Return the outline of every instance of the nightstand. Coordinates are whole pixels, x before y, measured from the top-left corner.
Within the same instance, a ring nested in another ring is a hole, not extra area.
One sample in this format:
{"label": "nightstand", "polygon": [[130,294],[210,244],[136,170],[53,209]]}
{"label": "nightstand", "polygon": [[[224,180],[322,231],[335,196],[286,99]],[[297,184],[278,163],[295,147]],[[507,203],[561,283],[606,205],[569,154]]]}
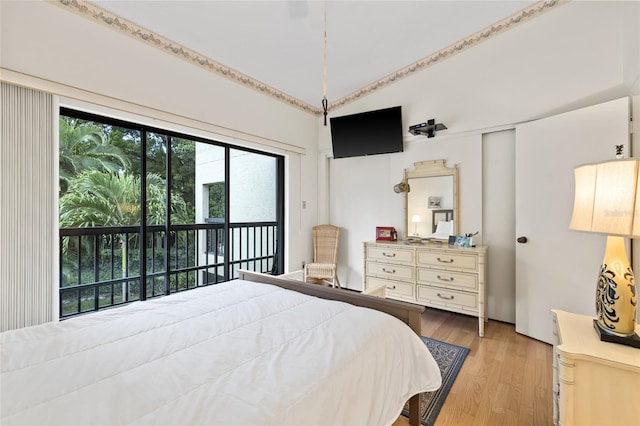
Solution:
{"label": "nightstand", "polygon": [[[574,314],[558,310],[552,310],[554,318],[553,378],[554,424],[563,426],[578,425],[582,426],[595,425],[619,426],[640,424],[640,350],[628,346],[600,341],[593,326],[593,317]],[[640,326],[636,324],[636,330],[640,331]]]}

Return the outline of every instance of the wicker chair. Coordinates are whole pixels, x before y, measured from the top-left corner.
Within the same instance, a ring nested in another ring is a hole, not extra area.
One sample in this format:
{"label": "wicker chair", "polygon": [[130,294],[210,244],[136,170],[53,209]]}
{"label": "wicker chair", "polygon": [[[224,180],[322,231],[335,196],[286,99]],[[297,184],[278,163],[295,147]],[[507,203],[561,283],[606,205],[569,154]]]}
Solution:
{"label": "wicker chair", "polygon": [[335,287],[341,287],[337,274],[337,258],[339,238],[339,227],[326,224],[313,227],[314,255],[313,263],[305,264],[303,278],[305,282],[319,283],[327,283]]}

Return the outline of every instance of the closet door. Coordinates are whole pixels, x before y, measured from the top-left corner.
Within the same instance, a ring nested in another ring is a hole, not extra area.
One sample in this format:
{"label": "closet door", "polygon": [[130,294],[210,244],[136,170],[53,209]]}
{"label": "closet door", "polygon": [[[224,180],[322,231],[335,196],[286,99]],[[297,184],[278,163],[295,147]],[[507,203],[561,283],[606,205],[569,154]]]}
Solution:
{"label": "closet door", "polygon": [[516,126],[515,182],[516,254],[516,331],[547,343],[553,343],[551,309],[560,309],[575,313],[594,316],[596,280],[604,253],[606,235],[568,230],[573,207],[574,183],[573,169],[580,164],[615,159],[615,145],[624,145],[625,155],[629,153],[629,98],[623,98]]}

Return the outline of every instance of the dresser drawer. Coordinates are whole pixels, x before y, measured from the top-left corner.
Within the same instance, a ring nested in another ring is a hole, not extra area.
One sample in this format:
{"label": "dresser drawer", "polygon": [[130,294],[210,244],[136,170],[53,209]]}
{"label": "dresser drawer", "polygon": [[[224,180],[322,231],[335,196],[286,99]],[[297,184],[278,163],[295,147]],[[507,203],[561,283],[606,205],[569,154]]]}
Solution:
{"label": "dresser drawer", "polygon": [[471,293],[466,293],[453,290],[431,287],[429,286],[417,285],[417,298],[418,302],[423,302],[438,305],[456,307],[464,309],[470,309],[477,310],[478,306],[478,301],[477,294]]}
{"label": "dresser drawer", "polygon": [[407,264],[414,265],[414,250],[410,248],[395,247],[389,246],[367,246],[367,260],[378,260],[386,262]]}
{"label": "dresser drawer", "polygon": [[417,268],[417,280],[418,284],[428,284],[447,288],[460,289],[468,291],[476,291],[478,287],[478,278],[477,274],[458,272],[454,272],[442,270]]}
{"label": "dresser drawer", "polygon": [[405,265],[383,263],[371,262],[366,262],[367,271],[367,275],[379,277],[414,282],[414,274],[415,268],[411,266]]}
{"label": "dresser drawer", "polygon": [[373,241],[363,243],[363,293],[385,294],[389,298],[469,315],[478,316],[478,333],[480,337],[484,336],[487,277],[486,273],[487,247],[461,248],[444,244],[414,244],[398,242]]}
{"label": "dresser drawer", "polygon": [[447,268],[473,270],[473,271],[477,270],[477,256],[470,254],[471,255],[447,252],[424,251],[418,250],[417,255],[417,262],[418,266],[428,266],[442,268]]}
{"label": "dresser drawer", "polygon": [[411,283],[382,279],[380,278],[367,276],[365,282],[365,289],[383,286],[386,288],[386,297],[398,298],[407,300],[415,300],[414,291],[415,284]]}

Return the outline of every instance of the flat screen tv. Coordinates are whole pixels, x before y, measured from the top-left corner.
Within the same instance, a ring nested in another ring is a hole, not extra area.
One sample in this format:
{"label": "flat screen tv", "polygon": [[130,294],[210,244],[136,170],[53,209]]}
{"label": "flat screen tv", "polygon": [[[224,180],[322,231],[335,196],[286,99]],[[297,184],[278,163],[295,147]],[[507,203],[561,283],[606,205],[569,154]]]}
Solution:
{"label": "flat screen tv", "polygon": [[343,158],[378,154],[403,152],[403,134],[401,110],[401,106],[336,117],[330,118],[331,134],[334,158]]}

